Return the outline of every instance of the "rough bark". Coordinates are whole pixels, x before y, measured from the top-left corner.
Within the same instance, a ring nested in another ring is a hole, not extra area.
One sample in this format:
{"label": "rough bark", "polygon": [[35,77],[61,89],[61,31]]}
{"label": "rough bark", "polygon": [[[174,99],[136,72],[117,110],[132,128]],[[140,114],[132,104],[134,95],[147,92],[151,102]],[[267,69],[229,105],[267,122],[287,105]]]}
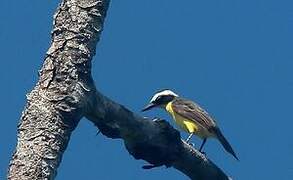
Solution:
{"label": "rough bark", "polygon": [[8,179],[54,179],[63,154],[70,138],[71,133],[74,129],[83,115],[87,105],[89,90],[93,83],[91,76],[91,60],[95,53],[96,44],[99,38],[109,1],[91,0],[64,0],[60,5],[54,17],[51,46],[47,52],[43,65],[39,73],[40,78],[37,84],[27,97],[27,104],[22,114],[18,129],[18,139],[17,146],[9,166]]}
{"label": "rough bark", "polygon": [[97,91],[95,101],[92,102],[91,107],[86,115],[86,117],[96,125],[105,136],[112,138],[122,138],[129,153],[137,159],[143,159],[150,163],[154,167],[165,165],[167,167],[174,167],[192,179],[203,180],[209,179],[218,180],[226,180],[230,178],[222,171],[204,155],[194,148],[181,140],[179,132],[172,127],[167,121],[160,119],[154,119],[144,118],[130,111],[123,106],[112,101],[98,92]]}
{"label": "rough bark", "polygon": [[91,76],[91,60],[95,53],[96,44],[99,39],[110,0],[64,0],[60,5],[54,17],[51,46],[48,51],[39,74],[39,81],[27,97],[27,103],[22,115],[18,128],[18,139],[16,148],[9,166],[8,179],[54,179],[63,154],[69,141],[71,133],[75,128],[81,118],[85,116],[95,124],[101,131],[105,135],[112,138],[122,138],[129,153],[137,159],[143,159],[155,166],[165,165],[168,167],[172,166],[193,179],[229,179],[226,175],[215,165],[203,155],[180,139],[179,132],[173,128],[165,120],[152,120],[138,116],[125,108],[102,95],[96,89]]}

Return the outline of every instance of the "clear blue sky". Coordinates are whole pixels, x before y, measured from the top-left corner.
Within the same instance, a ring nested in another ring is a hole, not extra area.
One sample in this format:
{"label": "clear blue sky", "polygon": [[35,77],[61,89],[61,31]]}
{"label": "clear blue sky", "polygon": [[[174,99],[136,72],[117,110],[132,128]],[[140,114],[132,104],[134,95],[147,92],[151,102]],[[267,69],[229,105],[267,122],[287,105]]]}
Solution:
{"label": "clear blue sky", "polygon": [[[170,88],[185,97],[195,100],[214,116],[240,158],[240,162],[235,161],[230,155],[226,153],[218,142],[214,140],[208,141],[205,147],[206,155],[228,174],[238,180],[259,179],[275,179],[286,180],[293,179],[293,144],[292,137],[293,115],[292,111],[293,91],[293,0],[188,0],[184,1],[172,0],[131,0],[125,1],[113,0],[109,10],[104,31],[93,62],[93,76],[99,89],[108,96],[132,110],[139,113],[154,91],[163,88]],[[16,127],[26,101],[25,94],[29,92],[37,81],[37,74],[49,45],[53,14],[57,6],[57,1],[24,0],[16,1],[2,0],[1,5],[0,37],[1,65],[0,77],[1,83],[0,94],[1,98],[0,155],[0,180],[5,176],[8,163],[16,143]],[[122,179],[133,180],[166,179],[173,180],[188,179],[173,169],[159,168],[147,171],[140,168],[145,162],[136,160],[128,154],[121,140],[112,140],[101,135],[95,136],[96,128],[84,118],[74,132],[58,172],[57,180],[70,179],[103,179],[107,180]],[[164,112],[157,110],[142,115],[159,116],[170,119]],[[199,146],[200,142],[194,137],[195,144]],[[181,133],[184,138],[187,134]]]}

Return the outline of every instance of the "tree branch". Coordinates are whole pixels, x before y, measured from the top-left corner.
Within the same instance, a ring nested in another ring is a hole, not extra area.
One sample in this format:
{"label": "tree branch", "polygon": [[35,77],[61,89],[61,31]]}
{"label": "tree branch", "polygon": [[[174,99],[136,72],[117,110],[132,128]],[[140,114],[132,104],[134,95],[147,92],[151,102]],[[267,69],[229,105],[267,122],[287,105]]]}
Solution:
{"label": "tree branch", "polygon": [[92,106],[91,107],[85,116],[96,125],[105,136],[112,138],[122,138],[129,153],[137,159],[143,159],[147,161],[155,167],[164,165],[168,167],[172,166],[188,176],[192,179],[202,180],[206,179],[221,180],[226,180],[230,178],[224,174],[224,172],[202,154],[191,146],[181,140],[179,132],[172,127],[169,123],[164,120],[158,119],[152,120],[148,118],[143,118],[131,112],[123,106],[112,101],[98,92],[97,91]]}
{"label": "tree branch", "polygon": [[27,97],[27,103],[22,115],[18,128],[18,133],[17,146],[9,166],[8,179],[28,179],[32,180],[41,179],[54,179],[63,154],[70,138],[71,133],[75,128],[83,114],[87,106],[88,96],[88,91],[94,86],[91,77],[91,60],[95,53],[95,48],[101,32],[109,1],[91,0],[63,0],[54,17],[54,25],[52,33],[52,41],[40,73],[40,77],[37,84]]}
{"label": "tree branch", "polygon": [[80,120],[84,116],[91,120],[101,131],[105,135],[112,138],[122,138],[128,151],[137,159],[143,159],[155,166],[165,165],[174,167],[193,179],[229,179],[224,173],[203,155],[181,140],[179,133],[164,120],[152,120],[138,116],[120,105],[110,100],[97,92],[91,76],[91,61],[95,53],[95,49],[101,33],[105,16],[110,0],[63,0],[54,17],[51,46],[47,52],[43,65],[39,73],[39,81],[27,97],[27,103],[19,122],[17,145],[9,166],[8,179],[54,179],[63,154],[66,149],[71,134]]}

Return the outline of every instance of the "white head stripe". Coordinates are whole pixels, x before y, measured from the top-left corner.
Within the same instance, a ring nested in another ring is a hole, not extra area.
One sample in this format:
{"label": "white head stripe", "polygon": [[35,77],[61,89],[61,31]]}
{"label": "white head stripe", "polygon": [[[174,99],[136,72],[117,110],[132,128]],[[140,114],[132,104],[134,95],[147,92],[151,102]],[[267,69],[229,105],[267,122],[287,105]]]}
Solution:
{"label": "white head stripe", "polygon": [[161,91],[155,94],[152,98],[150,102],[153,102],[154,101],[160,96],[172,95],[176,97],[177,97],[179,96],[170,90],[164,90],[162,91]]}

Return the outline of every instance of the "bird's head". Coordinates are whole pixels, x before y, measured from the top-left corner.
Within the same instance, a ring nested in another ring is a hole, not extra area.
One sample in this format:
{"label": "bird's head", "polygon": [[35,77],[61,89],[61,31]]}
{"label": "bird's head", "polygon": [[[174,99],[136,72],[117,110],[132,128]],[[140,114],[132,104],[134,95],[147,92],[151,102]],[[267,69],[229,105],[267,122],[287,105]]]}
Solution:
{"label": "bird's head", "polygon": [[151,109],[155,107],[159,107],[163,108],[164,107],[175,98],[179,96],[170,90],[169,89],[165,89],[155,93],[151,99],[148,105],[142,109],[142,111],[146,111]]}

